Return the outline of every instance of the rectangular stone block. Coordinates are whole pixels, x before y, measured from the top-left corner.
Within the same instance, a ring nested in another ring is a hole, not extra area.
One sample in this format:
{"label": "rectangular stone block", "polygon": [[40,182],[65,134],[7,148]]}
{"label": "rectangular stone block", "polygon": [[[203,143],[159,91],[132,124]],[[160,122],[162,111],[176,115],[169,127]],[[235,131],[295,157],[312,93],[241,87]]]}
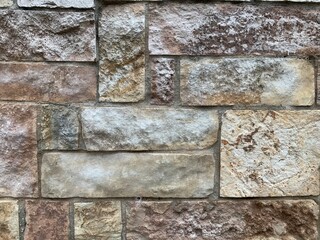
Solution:
{"label": "rectangular stone block", "polygon": [[43,0],[18,0],[18,2],[17,2],[19,7],[37,7],[56,8],[93,8],[94,6],[94,0],[49,0],[51,1]]}
{"label": "rectangular stone block", "polygon": [[0,60],[11,61],[95,61],[96,55],[96,49],[95,17],[93,11],[79,12],[34,11],[18,10],[11,11],[7,10],[0,10]]}
{"label": "rectangular stone block", "polygon": [[101,201],[97,202],[74,203],[74,210],[75,214],[74,218],[75,232],[75,239],[79,240],[98,239],[121,240],[122,225],[121,210],[121,202],[117,201]]}
{"label": "rectangular stone block", "polygon": [[174,150],[185,149],[189,150],[196,149],[202,149],[211,147],[217,141],[217,133],[219,126],[218,116],[216,111],[180,109],[148,108],[115,108],[111,107],[97,108],[88,108],[82,109],[81,117],[83,137],[87,151],[105,151],[128,150],[136,151],[147,150]]}
{"label": "rectangular stone block", "polygon": [[69,203],[64,201],[58,201],[36,200],[26,200],[25,206],[26,214],[26,223],[24,236],[24,240],[40,240],[44,239],[57,240],[69,240]]}
{"label": "rectangular stone block", "polygon": [[37,111],[35,106],[21,104],[17,105],[9,104],[0,104],[0,196],[21,197],[36,197],[38,192],[38,187],[37,183],[38,179],[37,164],[37,137],[36,133],[37,123]]}
{"label": "rectangular stone block", "polygon": [[145,89],[145,4],[143,3],[135,3],[133,4],[111,5],[105,6],[102,10],[101,17],[99,21],[99,47],[100,57],[99,80],[99,87],[100,101],[115,102],[137,102],[144,99]]}
{"label": "rectangular stone block", "polygon": [[149,49],[152,55],[212,55],[216,56],[225,55],[291,55],[297,54],[307,56],[320,54],[320,40],[318,32],[320,28],[320,22],[317,20],[320,13],[320,8],[316,7],[309,7],[269,5],[235,5],[228,3],[224,4],[206,3],[175,3],[157,4],[155,3],[150,6],[149,14],[150,22]]}
{"label": "rectangular stone block", "polygon": [[229,105],[242,104],[292,105],[301,106],[309,106],[313,104],[315,97],[314,68],[312,64],[306,60],[291,58],[224,58],[222,59],[208,58],[186,59],[181,59],[180,74],[180,94],[182,103],[186,105],[201,106]]}
{"label": "rectangular stone block", "polygon": [[0,200],[0,239],[3,240],[19,240],[19,210],[18,203],[17,201],[7,200]]}
{"label": "rectangular stone block", "polygon": [[255,240],[291,240],[296,239],[313,240],[317,240],[317,223],[319,211],[318,205],[312,200],[255,201],[254,201],[194,201],[138,202],[126,202],[126,216],[127,220],[126,231],[126,240],[133,240],[141,239],[146,240],[190,239],[205,240],[211,239],[220,240],[234,240],[238,239]]}
{"label": "rectangular stone block", "polygon": [[175,71],[176,64],[175,59],[169,58],[155,58],[151,60],[151,104],[158,105],[169,105],[173,104],[174,98],[174,83],[176,76],[176,69]]}
{"label": "rectangular stone block", "polygon": [[12,0],[0,0],[0,7],[8,7],[12,5],[13,4]]}
{"label": "rectangular stone block", "polygon": [[320,110],[285,111],[262,111],[240,110],[234,111],[230,110],[225,113],[222,120],[221,141],[221,166],[220,193],[222,197],[258,197],[281,196],[302,196],[319,195],[320,183],[319,184],[320,148]]}
{"label": "rectangular stone block", "polygon": [[112,197],[156,197],[163,198],[174,197],[183,198],[194,197],[199,198],[206,197],[213,193],[214,163],[212,153],[192,153],[188,154],[172,153],[73,153],[47,153],[43,155],[42,164],[42,196],[52,198],[87,197],[85,198]]}
{"label": "rectangular stone block", "polygon": [[0,98],[1,100],[49,102],[55,102],[59,103],[68,102],[73,102],[96,101],[96,70],[94,66],[74,65],[65,64],[29,63],[0,63]]}
{"label": "rectangular stone block", "polygon": [[41,148],[45,150],[77,150],[79,147],[79,143],[80,125],[78,117],[78,109],[73,107],[67,107],[50,105],[42,107],[40,122],[41,121],[40,125],[41,127],[40,138]]}

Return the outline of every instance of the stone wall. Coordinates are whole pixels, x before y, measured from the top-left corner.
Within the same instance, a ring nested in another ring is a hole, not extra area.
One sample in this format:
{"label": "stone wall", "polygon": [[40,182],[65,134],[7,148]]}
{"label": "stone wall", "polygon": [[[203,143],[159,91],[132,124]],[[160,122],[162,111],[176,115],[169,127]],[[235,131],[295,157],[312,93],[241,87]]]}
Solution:
{"label": "stone wall", "polygon": [[0,0],[0,240],[188,240],[319,240],[320,166],[320,36],[320,0],[264,1],[186,1],[30,0]]}

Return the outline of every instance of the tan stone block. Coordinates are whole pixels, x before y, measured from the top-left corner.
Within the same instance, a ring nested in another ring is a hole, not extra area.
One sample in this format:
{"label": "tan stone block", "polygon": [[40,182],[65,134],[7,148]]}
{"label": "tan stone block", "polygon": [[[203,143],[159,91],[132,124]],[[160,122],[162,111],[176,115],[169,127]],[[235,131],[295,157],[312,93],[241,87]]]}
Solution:
{"label": "tan stone block", "polygon": [[5,200],[0,200],[0,239],[3,240],[19,240],[19,210],[18,203],[17,201]]}

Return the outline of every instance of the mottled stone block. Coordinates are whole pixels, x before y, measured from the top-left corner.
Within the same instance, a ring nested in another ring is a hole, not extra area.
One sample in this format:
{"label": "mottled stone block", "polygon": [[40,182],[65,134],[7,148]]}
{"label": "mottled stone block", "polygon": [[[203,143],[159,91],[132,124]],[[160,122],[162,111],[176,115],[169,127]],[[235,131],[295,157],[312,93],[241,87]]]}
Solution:
{"label": "mottled stone block", "polygon": [[168,3],[164,4],[151,4],[149,12],[150,24],[149,47],[151,54],[156,55],[267,55],[291,55],[295,54],[304,55],[320,55],[320,40],[318,32],[320,25],[318,18],[320,11],[319,7],[311,8],[303,8],[299,6],[259,5],[235,5],[228,3],[224,4],[206,3]]}
{"label": "mottled stone block", "polygon": [[117,201],[112,202],[110,201],[102,201],[98,202],[74,203],[75,219],[74,218],[75,229],[75,239],[80,240],[96,239],[121,240],[122,223],[121,212],[121,203]]}
{"label": "mottled stone block", "polygon": [[18,211],[19,211],[18,203],[17,201],[5,200],[0,200],[0,239],[3,240],[19,240],[19,215]]}
{"label": "mottled stone block", "polygon": [[233,111],[229,110],[224,114],[222,122],[221,143],[221,174],[220,193],[222,197],[257,197],[280,196],[298,196],[319,195],[320,184],[319,183],[319,173],[318,169],[320,164],[319,158],[320,154],[320,110],[284,111],[256,111],[244,110]]}
{"label": "mottled stone block", "polygon": [[160,105],[171,105],[174,100],[174,82],[176,77],[176,73],[175,69],[176,65],[175,60],[171,58],[154,58],[151,62],[151,104]]}
{"label": "mottled stone block", "polygon": [[69,203],[62,201],[33,200],[27,200],[25,205],[26,211],[26,226],[25,231],[24,240],[42,240],[46,239],[55,240],[69,240]]}
{"label": "mottled stone block", "polygon": [[149,240],[188,239],[207,240],[211,239],[220,240],[233,240],[237,239],[256,240],[292,240],[296,239],[313,240],[317,240],[317,224],[319,209],[318,205],[314,201],[310,200],[258,201],[245,201],[207,201],[139,202],[126,202],[126,215],[127,219],[126,232],[126,240],[136,240],[140,239]]}
{"label": "mottled stone block", "polygon": [[34,11],[16,10],[12,11],[8,10],[0,10],[0,60],[13,61],[90,61],[94,61],[96,56],[95,47],[95,26],[94,21],[95,17],[93,11],[79,12]]}
{"label": "mottled stone block", "polygon": [[100,151],[131,150],[135,151],[146,150],[155,150],[202,149],[210,147],[216,142],[219,125],[218,116],[216,111],[180,109],[148,108],[114,108],[110,107],[102,108],[83,108],[81,119],[84,143],[88,151]]}
{"label": "mottled stone block", "polygon": [[207,58],[202,58],[198,59],[181,59],[180,88],[181,101],[186,105],[204,106],[217,105],[252,104],[309,106],[313,104],[315,97],[314,68],[312,64],[306,60],[290,58],[225,58],[221,59]]}
{"label": "mottled stone block", "polygon": [[276,1],[282,2],[284,1],[289,2],[293,2],[308,3],[319,3],[320,1],[320,0],[260,0],[263,1],[269,2]]}
{"label": "mottled stone block", "polygon": [[51,1],[45,0],[18,0],[18,6],[23,7],[37,7],[56,8],[93,8],[94,6],[94,0],[49,0]]}
{"label": "mottled stone block", "polygon": [[42,107],[41,115],[41,148],[47,150],[77,150],[79,147],[79,143],[80,125],[78,117],[78,109],[73,107],[68,107],[49,105]]}
{"label": "mottled stone block", "polygon": [[8,7],[12,5],[13,4],[12,0],[0,0],[0,7]]}
{"label": "mottled stone block", "polygon": [[184,154],[178,153],[91,153],[47,153],[43,155],[42,164],[42,196],[52,198],[89,197],[154,197],[165,198],[172,197],[186,198],[198,197],[196,198],[206,197],[213,192],[214,164],[212,153],[188,153]]}
{"label": "mottled stone block", "polygon": [[144,99],[145,89],[145,27],[145,4],[139,3],[134,4],[114,5],[108,5],[103,8],[99,22],[99,34],[100,64],[99,73],[99,87],[100,101],[117,102],[136,102]]}
{"label": "mottled stone block", "polygon": [[96,97],[96,70],[94,66],[50,64],[44,63],[0,63],[0,100],[7,100],[31,101],[54,102],[74,102],[95,101]]}
{"label": "mottled stone block", "polygon": [[317,104],[320,105],[320,60],[318,60],[317,63],[317,75],[316,73],[317,81]]}
{"label": "mottled stone block", "polygon": [[23,197],[35,197],[38,191],[37,180],[38,180],[37,165],[37,150],[36,123],[37,113],[34,106],[26,105],[22,105],[0,104],[0,196]]}

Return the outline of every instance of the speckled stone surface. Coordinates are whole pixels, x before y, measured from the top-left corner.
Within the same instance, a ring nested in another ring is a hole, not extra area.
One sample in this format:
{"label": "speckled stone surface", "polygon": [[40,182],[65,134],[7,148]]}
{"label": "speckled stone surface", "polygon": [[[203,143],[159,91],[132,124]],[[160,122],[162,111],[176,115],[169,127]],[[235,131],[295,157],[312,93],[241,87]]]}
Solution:
{"label": "speckled stone surface", "polygon": [[12,5],[13,4],[12,0],[0,0],[0,7],[8,7]]}
{"label": "speckled stone surface", "polygon": [[319,170],[320,163],[319,159],[320,153],[320,110],[285,111],[273,111],[229,110],[224,115],[222,120],[221,141],[221,164],[220,195],[223,197],[258,197],[281,196],[300,196],[319,195],[320,184],[319,183]]}
{"label": "speckled stone surface", "polygon": [[18,0],[18,6],[23,7],[37,7],[56,8],[93,8],[94,6],[94,0],[49,0],[51,1],[45,0]]}
{"label": "speckled stone surface", "polygon": [[3,240],[19,240],[19,212],[18,201],[8,200],[0,200],[0,239]]}
{"label": "speckled stone surface", "polygon": [[208,240],[233,240],[237,239],[250,240],[293,240],[297,239],[312,240],[317,240],[317,221],[319,212],[319,208],[315,202],[311,200],[300,201],[289,200],[285,201],[188,201],[156,202],[129,202],[125,203],[127,223],[126,228],[127,232],[126,237],[127,240],[183,240],[187,239]]}
{"label": "speckled stone surface", "polygon": [[25,204],[26,214],[26,225],[25,229],[24,240],[42,240],[46,239],[55,240],[69,240],[69,203],[62,201],[33,200],[27,200]]}
{"label": "speckled stone surface", "polygon": [[318,32],[320,25],[318,18],[320,10],[319,7],[310,7],[269,5],[220,4],[210,3],[172,3],[160,4],[151,3],[149,13],[150,19],[149,23],[150,27],[149,44],[149,48],[152,55],[257,55],[290,55],[294,54],[305,55],[320,55],[320,40]]}

